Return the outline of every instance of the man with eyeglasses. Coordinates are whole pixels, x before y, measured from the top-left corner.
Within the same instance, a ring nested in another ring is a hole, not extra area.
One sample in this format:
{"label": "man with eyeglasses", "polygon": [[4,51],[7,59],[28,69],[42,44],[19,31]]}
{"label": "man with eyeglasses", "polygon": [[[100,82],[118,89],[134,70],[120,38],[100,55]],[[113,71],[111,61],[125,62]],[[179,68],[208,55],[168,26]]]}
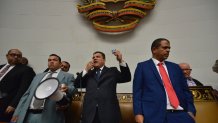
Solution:
{"label": "man with eyeglasses", "polygon": [[21,97],[25,91],[26,91],[30,84],[32,80],[35,75],[35,73],[32,68],[29,67],[25,65],[20,64],[20,61],[22,57],[22,52],[18,49],[10,49],[6,55],[7,61],[7,63],[2,65],[0,65],[0,122],[9,122],[16,107]]}
{"label": "man with eyeglasses", "polygon": [[179,65],[180,67],[183,71],[184,75],[187,79],[187,82],[188,86],[203,86],[203,84],[197,80],[191,77],[191,73],[192,69],[191,69],[189,64],[187,63],[180,63]]}

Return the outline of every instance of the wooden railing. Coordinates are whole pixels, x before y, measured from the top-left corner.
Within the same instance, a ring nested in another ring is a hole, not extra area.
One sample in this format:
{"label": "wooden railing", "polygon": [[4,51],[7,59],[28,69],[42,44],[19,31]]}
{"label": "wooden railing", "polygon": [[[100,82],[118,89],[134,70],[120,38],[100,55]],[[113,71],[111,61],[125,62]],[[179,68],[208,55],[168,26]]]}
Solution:
{"label": "wooden railing", "polygon": [[[213,91],[212,87],[208,86],[205,86],[201,87],[190,87],[190,91],[192,92],[194,99],[194,103],[196,107],[197,111],[196,118],[196,123],[218,123],[218,102],[213,93]],[[135,123],[134,119],[132,103],[132,94],[130,93],[118,93],[117,95],[121,109],[122,119],[121,123]],[[66,112],[66,123],[79,123],[80,119],[81,109],[81,104],[83,97],[85,93],[78,93],[74,95],[71,107]]]}

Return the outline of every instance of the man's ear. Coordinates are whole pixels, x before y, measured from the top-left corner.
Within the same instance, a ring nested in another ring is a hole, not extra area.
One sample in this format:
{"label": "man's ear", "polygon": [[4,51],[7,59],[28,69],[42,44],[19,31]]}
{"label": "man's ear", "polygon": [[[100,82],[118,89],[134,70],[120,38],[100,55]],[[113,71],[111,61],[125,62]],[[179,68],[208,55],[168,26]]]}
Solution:
{"label": "man's ear", "polygon": [[156,49],[155,47],[151,49],[151,51],[153,54],[157,52],[156,51],[157,47]]}

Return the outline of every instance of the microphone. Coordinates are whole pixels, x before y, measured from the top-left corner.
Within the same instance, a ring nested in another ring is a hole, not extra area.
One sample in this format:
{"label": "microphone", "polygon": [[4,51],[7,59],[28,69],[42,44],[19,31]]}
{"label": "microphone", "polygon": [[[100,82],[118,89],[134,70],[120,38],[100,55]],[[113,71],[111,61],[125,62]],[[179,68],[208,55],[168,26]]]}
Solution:
{"label": "microphone", "polygon": [[81,73],[77,72],[76,73],[77,77],[79,77],[78,80],[79,78],[79,85],[80,91],[79,96],[81,96],[80,100],[81,98],[81,104],[80,105],[81,109],[79,123],[83,122],[82,121],[82,114],[83,106],[83,102],[82,89],[82,75],[80,76],[78,75]]}
{"label": "microphone", "polygon": [[77,77],[80,73],[78,72],[76,72]]}
{"label": "microphone", "polygon": [[79,94],[81,97],[82,93],[82,79],[81,81],[82,76],[79,76],[80,72],[76,72],[77,77],[80,77],[78,78],[79,82],[79,84],[80,92]]}

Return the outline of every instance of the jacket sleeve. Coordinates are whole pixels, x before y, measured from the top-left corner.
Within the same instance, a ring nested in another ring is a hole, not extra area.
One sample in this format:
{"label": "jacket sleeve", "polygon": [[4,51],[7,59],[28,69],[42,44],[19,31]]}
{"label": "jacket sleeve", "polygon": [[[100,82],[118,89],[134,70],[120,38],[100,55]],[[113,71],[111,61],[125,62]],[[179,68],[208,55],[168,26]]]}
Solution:
{"label": "jacket sleeve", "polygon": [[35,73],[32,68],[25,66],[25,70],[24,68],[22,75],[21,73],[20,86],[17,88],[19,88],[16,94],[13,99],[10,103],[9,105],[15,108],[16,108],[17,104],[18,104],[21,97],[25,92],[28,88],[31,83],[31,82],[33,79],[35,75]]}
{"label": "jacket sleeve", "polygon": [[142,73],[142,67],[140,67],[140,64],[138,64],[135,71],[134,75],[133,84],[133,105],[134,115],[142,114],[142,103],[141,99],[142,95],[142,86],[143,82]]}
{"label": "jacket sleeve", "polygon": [[87,78],[88,74],[88,73],[84,76],[82,76],[83,72],[82,72],[78,74],[75,80],[74,85],[76,88],[86,88],[86,83],[85,79]]}
{"label": "jacket sleeve", "polygon": [[122,83],[131,81],[131,73],[129,68],[127,64],[126,63],[126,67],[122,66],[120,66],[121,73],[120,71],[118,75],[119,75],[118,79],[119,77],[118,83]]}
{"label": "jacket sleeve", "polygon": [[194,105],[194,101],[193,96],[191,92],[188,87],[186,79],[182,71],[178,65],[177,66],[178,70],[179,68],[180,75],[182,75],[180,79],[182,82],[182,88],[185,96],[185,100],[187,105],[187,109],[184,109],[188,112],[192,112],[195,116],[196,114],[196,109]]}
{"label": "jacket sleeve", "polygon": [[73,74],[70,74],[67,81],[69,82],[67,82],[68,86],[68,91],[67,94],[69,98],[70,96],[70,99],[75,92],[76,92],[76,87],[75,89],[74,83],[75,79]]}

